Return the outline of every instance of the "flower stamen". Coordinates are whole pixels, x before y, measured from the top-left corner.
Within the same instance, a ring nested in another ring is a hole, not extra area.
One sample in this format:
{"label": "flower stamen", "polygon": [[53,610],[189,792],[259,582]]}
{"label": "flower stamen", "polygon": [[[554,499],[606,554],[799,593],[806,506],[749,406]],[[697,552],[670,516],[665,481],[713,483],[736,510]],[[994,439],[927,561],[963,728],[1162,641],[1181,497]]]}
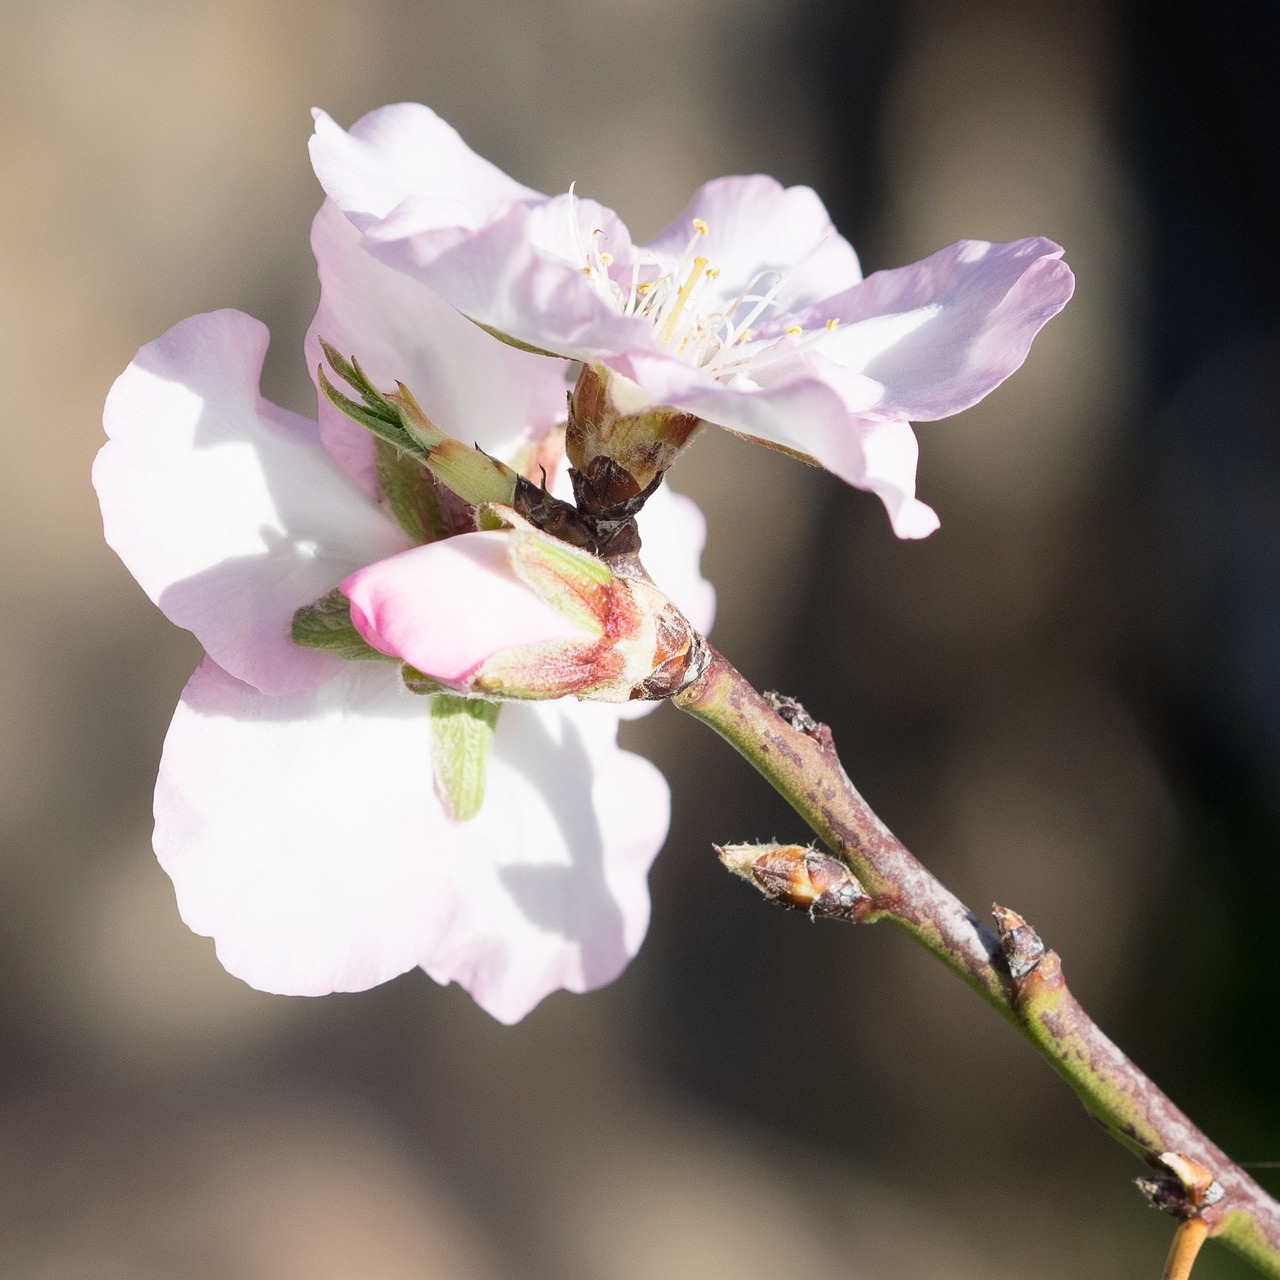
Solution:
{"label": "flower stamen", "polygon": [[[579,219],[574,187],[570,186],[571,243],[596,294],[623,315],[645,317],[653,326],[658,343],[718,379],[726,378],[760,354],[746,348],[757,341],[752,326],[767,310],[778,306],[781,292],[825,245],[825,237],[788,270],[768,268],[755,274],[728,304],[714,298],[714,284],[722,272],[697,251],[698,241],[711,233],[708,223],[700,217],[689,220],[692,233],[673,266],[672,260],[642,249],[634,254],[622,282],[609,275],[616,257],[600,247],[606,231],[596,227],[586,236]],[[784,331],[790,337],[804,337],[803,329],[793,326]],[[837,327],[839,319],[826,322],[827,331]],[[769,276],[773,282],[766,288],[759,288]]]}
{"label": "flower stamen", "polygon": [[665,324],[659,336],[659,342],[665,346],[670,343],[682,313],[694,289],[701,279],[709,261],[702,257],[695,257],[691,269],[672,306]]}

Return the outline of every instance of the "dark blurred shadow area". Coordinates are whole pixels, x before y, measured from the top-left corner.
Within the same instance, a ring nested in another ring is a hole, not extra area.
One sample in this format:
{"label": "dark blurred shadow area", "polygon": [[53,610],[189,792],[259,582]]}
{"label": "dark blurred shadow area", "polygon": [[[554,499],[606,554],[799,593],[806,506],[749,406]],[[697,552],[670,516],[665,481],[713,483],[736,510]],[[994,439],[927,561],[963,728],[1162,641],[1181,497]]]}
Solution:
{"label": "dark blurred shadow area", "polygon": [[[394,1280],[864,1277],[922,1280],[1155,1276],[1170,1232],[1130,1185],[1139,1172],[1015,1035],[897,933],[819,925],[766,908],[715,863],[712,841],[805,837],[799,823],[725,746],[668,708],[625,733],[672,781],[673,831],[653,873],[654,921],[642,955],[610,990],[557,996],[510,1030],[417,973],[366,994],[306,1001],[260,995],[221,972],[208,941],[187,933],[149,848],[150,794],[165,726],[198,648],[163,622],[104,545],[88,478],[106,389],[140,346],[189,313],[235,305],[272,326],[266,394],[312,412],[301,344],[317,295],[306,234],[319,197],[304,151],[313,104],[345,123],[389,100],[426,100],[497,164],[544,191],[577,188],[616,207],[642,240],[663,226],[701,180],[757,169],[816,187],[870,270],[908,262],[961,237],[1051,236],[1066,246],[1079,290],[1010,383],[958,420],[921,427],[921,493],[944,523],[926,543],[898,543],[877,501],[789,460],[707,432],[672,474],[710,518],[706,568],[720,595],[715,640],[757,686],[791,693],[832,727],[851,775],[885,819],[976,911],[998,899],[1024,913],[1063,956],[1073,986],[1108,1031],[1239,1160],[1280,1160],[1280,329],[1277,235],[1280,15],[1264,2],[906,0],[448,0],[248,1],[13,0],[2,7],[12,67],[0,87],[9,193],[0,244],[5,412],[0,575],[0,1274],[24,1280]],[[1222,1250],[1207,1250],[1196,1280],[1246,1275]]]}

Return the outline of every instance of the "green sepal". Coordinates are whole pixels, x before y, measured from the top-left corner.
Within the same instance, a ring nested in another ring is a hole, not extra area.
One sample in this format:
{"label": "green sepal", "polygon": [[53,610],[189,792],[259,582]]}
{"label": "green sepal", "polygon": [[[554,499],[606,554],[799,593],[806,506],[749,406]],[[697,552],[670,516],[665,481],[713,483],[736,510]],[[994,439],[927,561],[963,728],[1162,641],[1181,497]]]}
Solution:
{"label": "green sepal", "polygon": [[298,646],[324,651],[347,660],[388,659],[389,655],[384,654],[370,646],[360,635],[351,621],[349,600],[340,590],[335,589],[311,605],[304,606],[295,612],[291,625],[291,638]]}
{"label": "green sepal", "polygon": [[378,484],[392,514],[404,532],[418,544],[428,543],[474,529],[474,519],[469,508],[451,493],[444,492],[424,463],[383,439],[374,439],[375,468]]}
{"label": "green sepal", "polygon": [[472,317],[467,317],[474,324],[488,334],[508,346],[529,353],[554,358],[565,358],[559,354],[524,342],[498,329],[476,320]]}
{"label": "green sepal", "polygon": [[509,556],[516,574],[545,600],[576,625],[596,635],[602,634],[609,609],[614,577],[608,566],[595,556],[531,527],[517,527],[512,530]]}
{"label": "green sepal", "polygon": [[450,815],[456,820],[465,821],[476,816],[483,804],[488,755],[501,709],[499,703],[441,693],[431,701],[433,766],[436,792]]}
{"label": "green sepal", "polygon": [[433,678],[407,663],[403,663],[401,671],[401,678],[405,686],[410,692],[423,696],[433,696],[445,692],[445,686]]}
{"label": "green sepal", "polygon": [[514,501],[520,478],[512,469],[477,448],[468,447],[451,438],[447,438],[427,454],[426,464],[440,483],[474,507],[488,502],[509,505]]}
{"label": "green sepal", "polygon": [[476,527],[478,531],[486,532],[510,530],[513,526],[510,508],[506,504],[482,504],[476,508]]}

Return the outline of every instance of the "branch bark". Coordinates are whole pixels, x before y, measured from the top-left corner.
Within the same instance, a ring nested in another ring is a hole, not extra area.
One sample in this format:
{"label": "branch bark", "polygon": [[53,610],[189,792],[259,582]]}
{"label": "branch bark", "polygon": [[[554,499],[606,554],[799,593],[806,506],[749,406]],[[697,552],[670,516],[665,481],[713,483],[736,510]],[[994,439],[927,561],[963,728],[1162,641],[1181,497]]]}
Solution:
{"label": "branch bark", "polygon": [[[1280,1205],[1215,1145],[1102,1032],[1069,991],[1055,952],[1019,953],[1012,971],[1001,939],[921,865],[870,809],[843,770],[828,730],[802,714],[781,715],[716,651],[704,675],[674,697],[675,705],[716,730],[764,776],[851,871],[867,894],[854,914],[861,921],[885,919],[901,927],[967,983],[1033,1044],[1113,1137],[1146,1162],[1159,1176],[1139,1183],[1158,1206],[1184,1220],[1196,1219],[1265,1275],[1280,1280]],[[1187,1167],[1209,1175],[1210,1187],[1188,1179]],[[1014,926],[1004,931],[1012,954]]]}

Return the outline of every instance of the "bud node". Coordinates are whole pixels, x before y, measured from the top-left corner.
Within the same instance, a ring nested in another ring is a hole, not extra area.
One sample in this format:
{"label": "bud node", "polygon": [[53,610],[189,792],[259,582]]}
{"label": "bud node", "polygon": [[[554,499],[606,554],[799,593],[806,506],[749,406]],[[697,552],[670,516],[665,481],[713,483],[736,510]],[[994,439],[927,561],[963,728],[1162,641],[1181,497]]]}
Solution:
{"label": "bud node", "polygon": [[1039,966],[1046,954],[1046,948],[1038,935],[1018,913],[1004,908],[997,903],[991,908],[997,925],[1001,947],[1012,975],[1016,982],[1020,982]]}

